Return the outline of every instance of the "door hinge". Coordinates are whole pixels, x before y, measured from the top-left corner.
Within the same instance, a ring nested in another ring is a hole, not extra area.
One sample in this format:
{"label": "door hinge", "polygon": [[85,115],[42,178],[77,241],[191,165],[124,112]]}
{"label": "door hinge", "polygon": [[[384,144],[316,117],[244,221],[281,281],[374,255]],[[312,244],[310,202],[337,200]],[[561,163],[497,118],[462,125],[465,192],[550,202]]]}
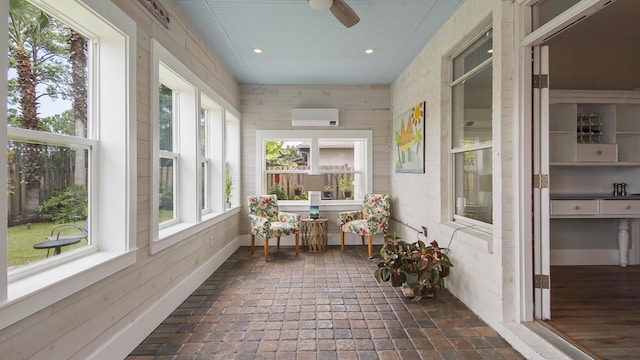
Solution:
{"label": "door hinge", "polygon": [[543,74],[539,75],[533,75],[533,88],[541,89],[543,88],[547,88],[549,87],[548,80],[548,75],[546,74]]}
{"label": "door hinge", "polygon": [[549,188],[549,175],[547,174],[534,174],[533,177],[533,187],[537,189]]}
{"label": "door hinge", "polygon": [[543,275],[539,274],[534,276],[534,288],[539,289],[549,289],[550,287],[550,276],[548,275]]}

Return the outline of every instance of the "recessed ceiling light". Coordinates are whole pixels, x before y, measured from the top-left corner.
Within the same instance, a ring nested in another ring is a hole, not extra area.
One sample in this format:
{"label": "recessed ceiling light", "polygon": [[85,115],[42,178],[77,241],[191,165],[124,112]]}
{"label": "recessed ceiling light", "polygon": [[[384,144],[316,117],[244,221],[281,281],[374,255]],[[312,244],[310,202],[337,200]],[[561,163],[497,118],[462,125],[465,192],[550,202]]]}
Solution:
{"label": "recessed ceiling light", "polygon": [[371,54],[375,51],[372,49],[366,49],[365,52],[367,54]]}
{"label": "recessed ceiling light", "polygon": [[263,51],[263,50],[259,48],[255,48],[254,50],[253,48],[253,52],[257,54],[261,54]]}

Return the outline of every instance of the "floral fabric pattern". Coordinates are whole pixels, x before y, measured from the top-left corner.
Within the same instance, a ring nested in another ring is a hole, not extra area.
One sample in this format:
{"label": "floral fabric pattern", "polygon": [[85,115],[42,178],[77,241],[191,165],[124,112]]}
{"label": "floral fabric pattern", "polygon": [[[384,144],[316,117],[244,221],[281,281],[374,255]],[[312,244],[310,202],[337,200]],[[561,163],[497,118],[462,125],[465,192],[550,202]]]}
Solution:
{"label": "floral fabric pattern", "polygon": [[251,233],[266,239],[297,234],[299,230],[299,223],[300,215],[281,211],[278,210],[277,199],[276,195],[266,195],[262,196],[249,196],[248,201],[250,213],[249,218],[251,226]]}
{"label": "floral fabric pattern", "polygon": [[366,236],[378,234],[384,234],[387,232],[390,213],[390,194],[368,194],[364,196],[363,205],[363,210],[359,211],[343,212],[338,214],[338,225],[341,231]]}

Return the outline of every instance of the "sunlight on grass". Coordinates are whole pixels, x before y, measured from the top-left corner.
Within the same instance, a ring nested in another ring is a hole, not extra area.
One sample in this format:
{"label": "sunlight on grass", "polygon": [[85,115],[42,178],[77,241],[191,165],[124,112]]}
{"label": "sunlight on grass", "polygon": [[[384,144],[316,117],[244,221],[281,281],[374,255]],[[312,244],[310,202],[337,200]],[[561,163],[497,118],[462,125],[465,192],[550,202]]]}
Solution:
{"label": "sunlight on grass", "polygon": [[[13,226],[8,228],[8,263],[9,267],[25,265],[47,258],[47,251],[42,249],[34,249],[33,245],[37,243],[45,241],[50,234],[52,227],[56,224],[52,223],[33,223],[29,229],[26,225]],[[62,253],[67,252],[77,248],[88,245],[86,238],[77,244],[62,247]],[[49,256],[53,256],[53,249],[50,250]]]}

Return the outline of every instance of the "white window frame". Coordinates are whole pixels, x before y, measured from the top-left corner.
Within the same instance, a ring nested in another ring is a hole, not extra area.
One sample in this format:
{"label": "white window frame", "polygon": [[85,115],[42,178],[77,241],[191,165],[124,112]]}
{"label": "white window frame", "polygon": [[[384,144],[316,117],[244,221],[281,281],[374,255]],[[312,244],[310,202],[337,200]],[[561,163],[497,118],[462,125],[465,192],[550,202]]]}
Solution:
{"label": "white window frame", "polygon": [[[136,24],[114,4],[100,0],[87,0],[80,2],[52,0],[29,0],[36,5],[93,40],[89,79],[88,135],[87,139],[7,127],[6,108],[7,59],[3,58],[0,63],[2,96],[5,100],[0,116],[0,154],[6,159],[6,140],[28,140],[90,149],[91,163],[89,178],[90,195],[89,202],[91,245],[79,250],[47,259],[8,274],[7,269],[0,276],[0,330],[135,263],[136,168],[136,134],[135,119],[136,47]],[[0,270],[7,268],[6,236],[0,236]],[[7,29],[8,1],[0,5],[1,28]],[[0,46],[7,48],[7,34],[5,30],[0,37]],[[1,171],[0,178],[1,183],[6,183],[7,171]],[[7,222],[1,221],[0,231],[6,234]],[[1,207],[0,216],[7,219],[6,207]],[[1,191],[0,200],[6,203],[6,192]]]}
{"label": "white window frame", "polygon": [[[151,254],[157,253],[172,246],[225,219],[237,211],[225,212],[223,200],[224,188],[224,167],[225,151],[239,152],[240,146],[238,141],[229,151],[224,147],[225,114],[229,113],[239,119],[241,114],[214,91],[175,56],[160,44],[157,40],[153,39],[151,49],[152,56],[151,93],[152,98],[151,111],[152,143],[151,147],[152,191],[152,206],[150,224],[152,236],[150,247]],[[175,156],[180,163],[174,167],[176,189],[174,193],[174,219],[160,224],[158,219],[159,207],[159,158],[164,155]],[[169,155],[159,149],[159,86],[160,82],[174,90],[176,104],[174,109],[173,149]],[[205,138],[208,142],[205,156],[202,156],[200,146],[200,108],[207,108],[212,110],[207,123]],[[201,191],[203,184],[207,190],[208,211],[202,210]],[[207,163],[208,173],[203,176],[202,161]],[[207,183],[202,184],[203,177]]]}
{"label": "white window frame", "polygon": [[[320,172],[318,161],[319,151],[318,144],[319,140],[331,139],[344,140],[355,140],[364,141],[365,155],[364,163],[362,167],[363,183],[362,194],[372,193],[373,189],[372,183],[373,175],[373,147],[371,130],[315,130],[311,132],[302,130],[256,130],[256,137],[256,194],[267,194],[265,178],[269,172],[265,168],[266,161],[264,152],[266,141],[279,141],[307,139],[311,141],[310,159],[309,160],[310,170],[299,170],[295,172],[314,175],[337,172],[333,171],[326,171]],[[351,208],[351,206],[361,206],[363,199],[355,196],[353,200],[321,200],[321,208],[334,208],[338,209]],[[308,211],[308,200],[279,200],[278,204],[286,209],[301,209],[305,206]],[[336,171],[342,174],[345,171]]]}
{"label": "white window frame", "polygon": [[[486,141],[478,143],[465,147],[460,147],[454,146],[453,136],[454,134],[453,127],[455,126],[453,116],[455,112],[453,111],[454,101],[454,87],[480,72],[490,66],[492,67],[494,62],[493,54],[487,59],[470,70],[462,74],[457,78],[453,79],[453,74],[454,60],[487,32],[493,28],[493,24],[489,24],[467,41],[454,53],[449,58],[450,73],[452,77],[451,83],[449,85],[449,98],[451,101],[451,107],[449,123],[450,133],[449,146],[450,158],[450,184],[449,209],[450,219],[464,226],[472,226],[477,230],[487,233],[491,233],[493,229],[493,224],[488,223],[460,215],[456,214],[456,182],[462,180],[456,179],[456,163],[455,159],[456,155],[469,151],[477,151],[489,149],[493,149],[493,129],[491,141]],[[492,114],[494,111],[492,103]],[[493,203],[494,198],[490,199]],[[492,174],[494,173],[492,168]]]}

